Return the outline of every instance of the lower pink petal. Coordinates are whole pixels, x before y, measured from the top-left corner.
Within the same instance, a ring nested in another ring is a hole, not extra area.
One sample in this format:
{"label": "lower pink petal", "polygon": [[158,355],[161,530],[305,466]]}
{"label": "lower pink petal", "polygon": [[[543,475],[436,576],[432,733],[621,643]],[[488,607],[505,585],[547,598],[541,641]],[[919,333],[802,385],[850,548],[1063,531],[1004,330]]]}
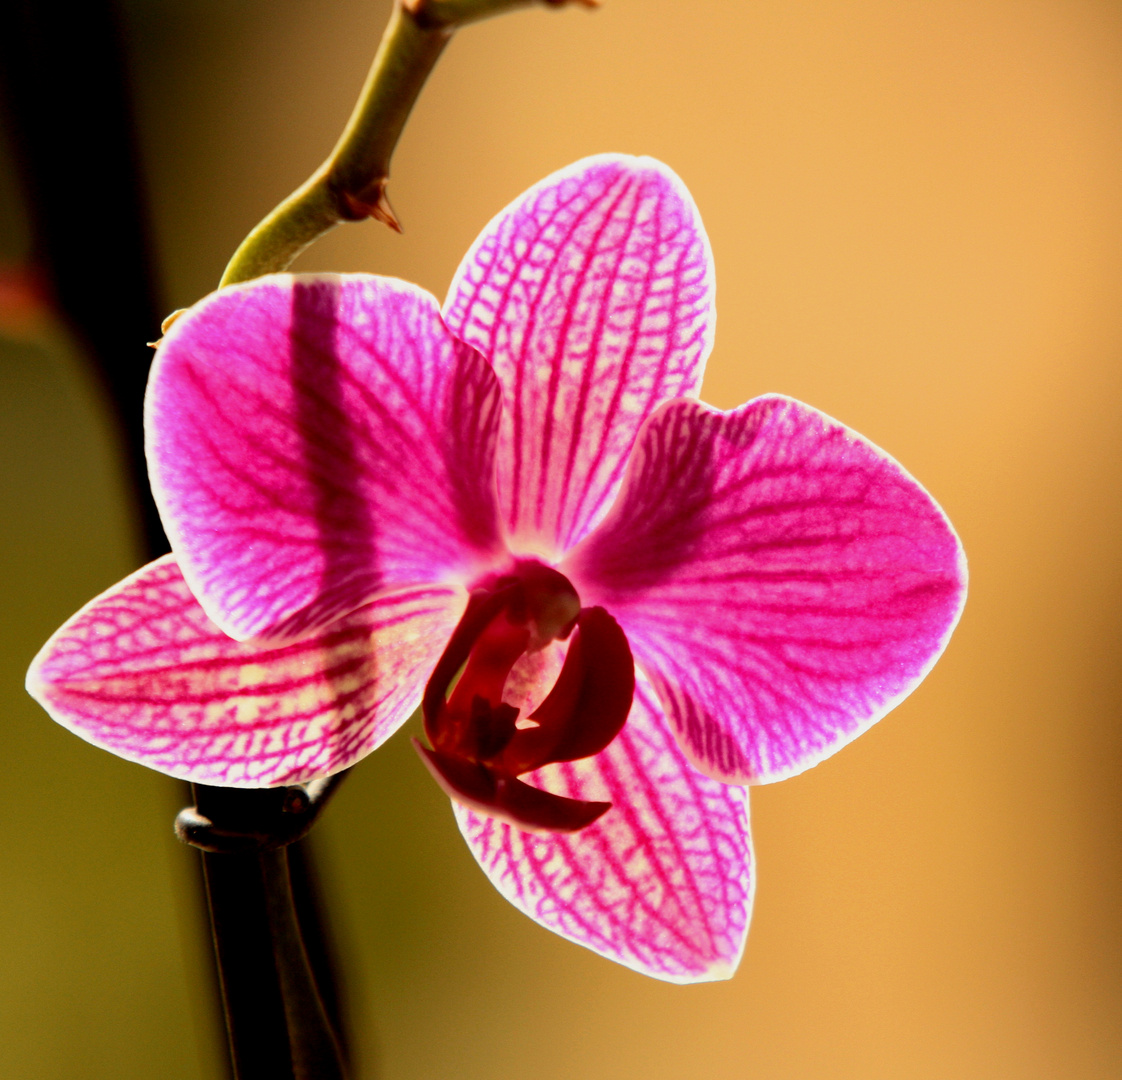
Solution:
{"label": "lower pink petal", "polygon": [[463,590],[443,587],[414,588],[380,599],[297,644],[272,649],[231,640],[210,621],[185,584],[174,557],[167,556],[147,566],[98,597],[67,622],[45,645],[28,671],[28,689],[54,719],[92,743],[172,776],[221,786],[266,787],[298,783],[330,775],[353,764],[387,739],[418,706],[424,682],[466,604]]}
{"label": "lower pink petal", "polygon": [[948,520],[924,489],[888,455],[826,415],[788,398],[767,395],[726,414],[696,401],[670,402],[644,428],[619,498],[604,523],[562,566],[587,602],[603,604],[624,627],[639,666],[650,676],[686,752],[705,774],[733,782],[767,782],[793,775],[815,764],[866,729],[918,686],[944,648],[966,599],[965,555]]}
{"label": "lower pink petal", "polygon": [[572,834],[530,833],[454,803],[461,830],[481,867],[503,895],[541,925],[600,954],[643,973],[672,982],[685,983],[729,978],[740,960],[748,925],[753,893],[752,859],[746,790],[707,779],[691,767],[672,737],[650,685],[640,678],[628,723],[608,748],[591,759],[549,766],[526,777],[531,783],[570,798],[611,802],[613,807],[591,826]]}

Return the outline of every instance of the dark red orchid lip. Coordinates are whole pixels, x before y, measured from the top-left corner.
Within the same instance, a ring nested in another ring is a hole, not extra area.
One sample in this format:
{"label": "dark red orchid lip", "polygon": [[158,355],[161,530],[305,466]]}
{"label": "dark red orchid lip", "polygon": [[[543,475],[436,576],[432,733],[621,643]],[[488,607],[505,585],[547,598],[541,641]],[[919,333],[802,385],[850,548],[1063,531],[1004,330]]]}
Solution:
{"label": "dark red orchid lip", "polygon": [[[588,758],[606,748],[622,729],[631,707],[635,681],[633,660],[627,639],[617,622],[601,607],[580,608],[576,591],[564,575],[533,560],[518,560],[510,572],[487,579],[473,591],[469,603],[427,685],[422,707],[431,750],[414,741],[418,752],[438,783],[454,799],[525,829],[570,832],[585,828],[610,808],[609,803],[569,799],[526,784],[517,778],[550,763]],[[519,710],[502,699],[505,683],[515,663],[524,653],[571,635],[572,640],[555,686],[528,719],[534,723],[518,725]],[[449,695],[448,689],[459,669],[464,671]]]}

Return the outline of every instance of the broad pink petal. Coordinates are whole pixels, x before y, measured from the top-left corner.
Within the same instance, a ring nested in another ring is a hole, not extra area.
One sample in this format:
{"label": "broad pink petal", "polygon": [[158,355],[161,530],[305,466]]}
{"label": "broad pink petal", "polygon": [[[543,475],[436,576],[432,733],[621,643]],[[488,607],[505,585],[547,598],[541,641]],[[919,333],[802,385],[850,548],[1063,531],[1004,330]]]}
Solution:
{"label": "broad pink petal", "polygon": [[882,451],[827,416],[790,398],[767,395],[725,414],[692,400],[670,403],[645,427],[621,493],[604,525],[562,566],[586,603],[602,603],[623,625],[638,664],[651,677],[685,751],[705,774],[732,782],[767,782],[793,775],[817,763],[869,727],[917,686],[944,648],[965,601],[966,569],[961,545],[945,515],[919,484]]}
{"label": "broad pink petal", "polygon": [[545,179],[512,203],[487,226],[461,264],[444,307],[450,328],[489,358],[503,386],[504,406],[498,462],[499,498],[513,548],[553,558],[579,541],[603,516],[621,482],[625,463],[642,422],[665,400],[697,393],[712,341],[715,312],[712,255],[695,204],[678,177],[656,160],[618,155],[587,158]]}
{"label": "broad pink petal", "polygon": [[629,722],[610,746],[594,758],[546,767],[526,778],[535,784],[567,797],[611,802],[614,806],[591,826],[575,834],[532,834],[453,803],[460,827],[483,870],[508,900],[548,929],[640,972],[672,982],[685,983],[729,978],[740,960],[749,921],[753,890],[753,869],[746,789],[712,781],[693,770],[674,740],[650,685],[640,678]]}
{"label": "broad pink petal", "polygon": [[384,591],[422,583],[463,581],[476,575],[501,550],[493,494],[493,456],[501,395],[486,361],[447,332],[432,296],[405,282],[363,275],[307,276],[275,275],[211,294],[173,324],[157,354],[146,401],[147,449],[155,496],[184,575],[209,616],[232,637],[288,641],[325,626]]}
{"label": "broad pink petal", "polygon": [[28,675],[28,689],[54,719],[87,740],[114,753],[176,777],[221,786],[263,787],[297,783],[329,775],[353,764],[387,739],[419,704],[423,683],[462,611],[467,597],[462,589],[445,587],[415,588],[380,599],[299,643],[271,649],[232,640],[211,623],[188,589],[172,555],[148,565],[98,597],[68,621],[43,647]]}

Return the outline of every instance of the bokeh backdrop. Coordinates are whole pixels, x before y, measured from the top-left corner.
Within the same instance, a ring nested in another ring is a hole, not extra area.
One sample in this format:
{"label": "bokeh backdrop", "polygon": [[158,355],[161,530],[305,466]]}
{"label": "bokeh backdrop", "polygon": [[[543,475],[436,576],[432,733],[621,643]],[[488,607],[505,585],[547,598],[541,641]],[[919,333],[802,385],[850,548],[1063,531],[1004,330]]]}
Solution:
{"label": "bokeh backdrop", "polygon": [[[947,654],[917,693],[862,739],[802,777],[752,792],[760,890],[745,960],[732,982],[681,988],[649,981],[539,930],[492,891],[459,839],[447,804],[400,736],[357,768],[317,832],[354,1010],[363,1079],[468,1080],[517,1075],[542,1080],[1103,1080],[1122,1077],[1122,17],[1118,0],[608,0],[599,12],[528,10],[461,31],[425,91],[396,156],[391,196],[405,235],[371,223],[339,229],[299,260],[298,269],[364,270],[412,278],[440,296],[477,229],[531,182],[583,155],[608,150],[653,154],[671,165],[692,189],[710,233],[717,265],[719,326],[703,397],[725,408],[768,390],[791,394],[841,419],[890,451],[936,495],[960,531],[971,563],[971,599]],[[24,667],[60,620],[139,563],[139,548],[113,433],[95,382],[57,329],[10,332],[0,357],[0,1075],[13,1080],[208,1080],[221,1075],[190,853],[170,833],[182,792],[174,782],[93,749],[57,727],[21,692]],[[387,0],[129,0],[121,4],[164,304],[171,311],[211,291],[239,238],[326,155],[349,112],[388,12]],[[9,157],[0,160],[0,256],[22,259],[29,241]]]}

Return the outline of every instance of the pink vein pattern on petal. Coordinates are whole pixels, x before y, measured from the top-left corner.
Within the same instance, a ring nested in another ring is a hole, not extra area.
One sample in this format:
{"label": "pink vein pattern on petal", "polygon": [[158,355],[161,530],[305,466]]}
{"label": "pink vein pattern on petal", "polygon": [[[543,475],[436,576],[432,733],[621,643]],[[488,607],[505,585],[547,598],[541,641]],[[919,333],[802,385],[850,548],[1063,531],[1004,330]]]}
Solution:
{"label": "pink vein pattern on petal", "polygon": [[173,776],[219,786],[264,787],[298,783],[336,773],[372,751],[394,732],[419,704],[423,684],[466,604],[464,589],[444,587],[414,588],[369,604],[320,633],[291,645],[269,648],[233,641],[212,624],[186,586],[173,556],[164,556],[107,591],[70,619],[44,646],[28,673],[28,689],[56,720],[95,745]]}
{"label": "pink vein pattern on petal", "polygon": [[493,457],[500,405],[500,388],[483,358],[447,332],[432,296],[407,283],[364,275],[300,277],[276,275],[214,293],[173,324],[156,357],[146,403],[147,449],[155,495],[184,575],[210,617],[231,637],[290,641],[329,624],[384,591],[422,583],[470,579],[500,550],[493,491]]}
{"label": "pink vein pattern on petal", "polygon": [[740,959],[750,917],[753,892],[753,868],[746,789],[709,780],[691,767],[672,736],[650,685],[640,678],[628,723],[609,747],[591,759],[548,766],[525,778],[536,785],[572,798],[612,802],[612,808],[591,826],[572,834],[534,834],[453,804],[460,828],[485,873],[508,900],[547,929],[635,970],[670,982],[685,983],[730,978]]}
{"label": "pink vein pattern on petal", "polygon": [[652,159],[606,155],[586,159],[542,181],[501,212],[485,229],[459,267],[444,308],[451,329],[490,359],[503,387],[504,404],[497,469],[501,510],[514,548],[553,558],[576,543],[601,519],[619,487],[626,462],[642,422],[666,399],[697,394],[712,341],[715,315],[712,255],[697,210],[685,186],[667,167]]}
{"label": "pink vein pattern on petal", "polygon": [[943,650],[965,601],[966,569],[962,548],[945,515],[919,484],[882,451],[826,415],[788,398],[767,395],[725,414],[698,402],[671,402],[647,424],[633,457],[622,493],[602,526],[562,567],[587,603],[602,603],[623,625],[638,664],[651,678],[686,752],[705,774],[732,782],[767,782],[793,775],[815,764],[861,733],[915,688]]}

